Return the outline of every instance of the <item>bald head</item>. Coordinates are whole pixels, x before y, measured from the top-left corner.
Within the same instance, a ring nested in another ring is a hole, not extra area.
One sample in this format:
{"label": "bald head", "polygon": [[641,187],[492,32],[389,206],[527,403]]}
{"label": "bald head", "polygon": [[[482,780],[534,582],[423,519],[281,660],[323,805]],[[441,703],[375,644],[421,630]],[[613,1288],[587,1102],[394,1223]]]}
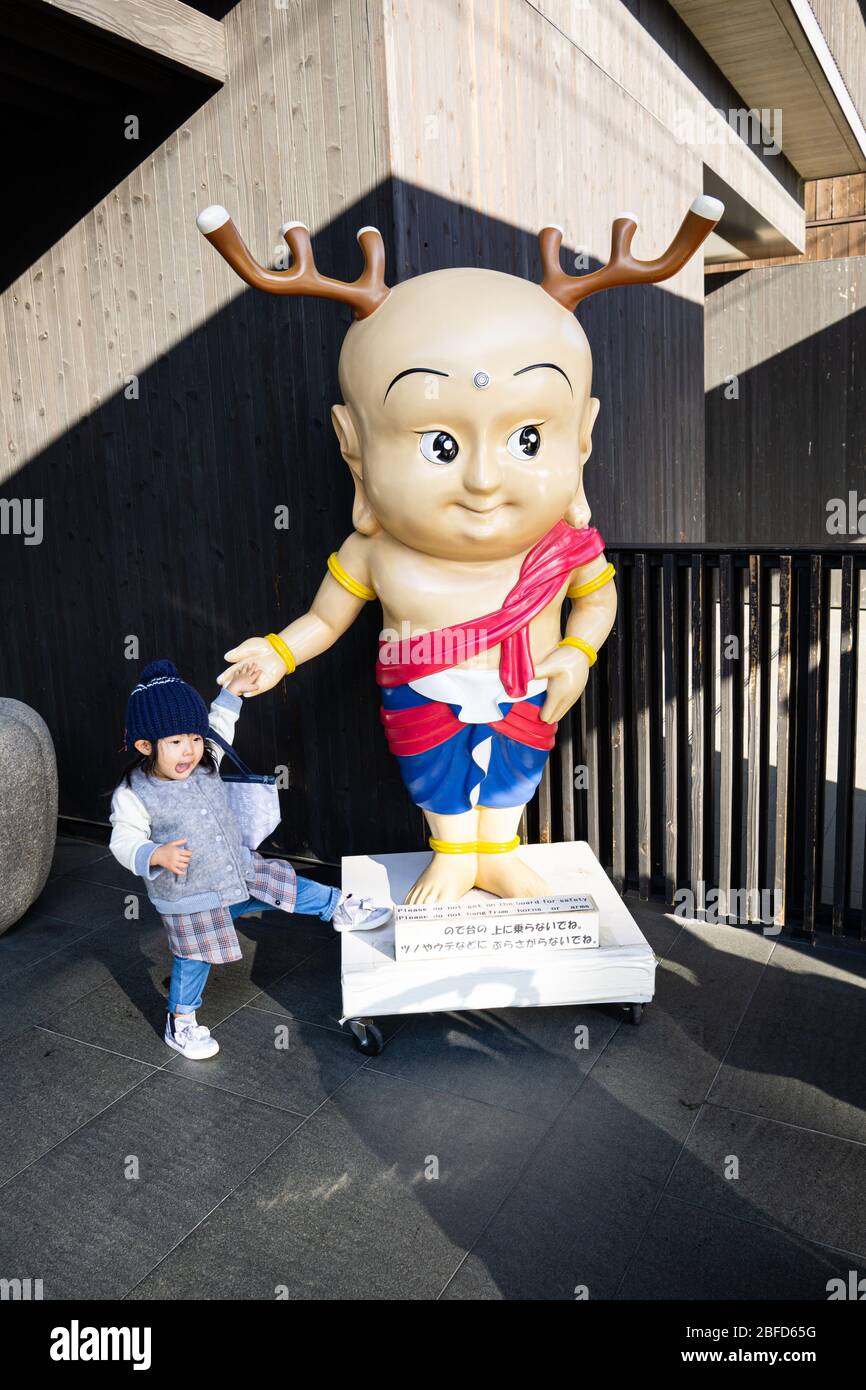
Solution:
{"label": "bald head", "polygon": [[393,287],[384,303],[370,317],[354,322],[346,335],[339,362],[339,377],[344,399],[361,418],[383,404],[388,387],[397,375],[431,367],[452,377],[472,378],[495,367],[500,376],[508,376],[532,362],[552,359],[588,392],[591,379],[591,357],[587,336],[573,315],[532,282],[496,271],[457,268],[418,276]]}
{"label": "bald head", "polygon": [[591,356],[586,336],[574,316],[537,285],[500,272],[460,268],[419,276],[394,287],[377,311],[349,328],[340,357],[339,376],[345,404],[332,411],[342,450],[356,480],[356,517],[379,526],[409,547],[446,558],[499,558],[527,548],[576,505],[597,403],[590,400]]}

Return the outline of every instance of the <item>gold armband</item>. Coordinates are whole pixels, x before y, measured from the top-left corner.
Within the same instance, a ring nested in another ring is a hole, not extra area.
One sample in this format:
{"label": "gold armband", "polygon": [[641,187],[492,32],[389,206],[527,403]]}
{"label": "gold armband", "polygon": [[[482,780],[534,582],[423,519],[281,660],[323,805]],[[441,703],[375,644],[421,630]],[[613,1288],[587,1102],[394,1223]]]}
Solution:
{"label": "gold armband", "polygon": [[375,599],[377,596],[374,590],[354,579],[343,567],[340,563],[335,551],[328,558],[327,567],[332,576],[339,584],[356,597],[369,601]]}
{"label": "gold armband", "polygon": [[587,656],[590,667],[597,661],[597,652],[589,643],[580,638],[567,636],[558,643],[558,646],[571,646],[581,651]]}
{"label": "gold armband", "polygon": [[281,658],[286,666],[288,674],[292,674],[296,668],[296,664],[295,659],[289,647],[279,635],[271,633],[266,635],[266,639]]}
{"label": "gold armband", "polygon": [[565,591],[565,598],[583,598],[588,594],[593,594],[598,589],[603,589],[605,585],[610,583],[616,573],[613,565],[609,564],[601,573],[596,575],[594,579],[587,579],[586,584],[572,584],[571,588]]}

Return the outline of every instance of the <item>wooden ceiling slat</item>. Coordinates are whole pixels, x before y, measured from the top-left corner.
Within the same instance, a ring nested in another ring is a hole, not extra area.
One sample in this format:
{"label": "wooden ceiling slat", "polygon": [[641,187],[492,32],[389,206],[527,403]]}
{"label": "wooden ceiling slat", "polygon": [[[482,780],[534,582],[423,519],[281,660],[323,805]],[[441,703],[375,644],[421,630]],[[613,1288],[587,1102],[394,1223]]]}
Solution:
{"label": "wooden ceiling slat", "polygon": [[866,171],[866,154],[839,101],[790,4],[782,0],[686,0],[671,0],[671,4],[750,109],[782,110],[782,145],[785,155],[805,179]]}

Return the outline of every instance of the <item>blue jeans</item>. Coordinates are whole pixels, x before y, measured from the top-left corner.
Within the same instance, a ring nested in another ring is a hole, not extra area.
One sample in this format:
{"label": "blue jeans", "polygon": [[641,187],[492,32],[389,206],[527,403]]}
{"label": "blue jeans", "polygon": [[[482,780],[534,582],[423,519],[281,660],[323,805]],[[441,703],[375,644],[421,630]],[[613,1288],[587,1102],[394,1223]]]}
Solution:
{"label": "blue jeans", "polygon": [[174,956],[167,1005],[168,1011],[172,1013],[193,1013],[202,1003],[202,992],[211,968],[210,963],[198,960]]}
{"label": "blue jeans", "polygon": [[[193,1012],[202,1004],[202,994],[211,966],[208,962],[174,956],[167,1007],[172,1014]],[[316,915],[325,921],[330,921],[341,896],[340,890],[297,876],[297,891],[294,912],[304,915]],[[229,910],[233,920],[254,912],[274,910],[271,905],[251,897],[245,901],[232,905]]]}

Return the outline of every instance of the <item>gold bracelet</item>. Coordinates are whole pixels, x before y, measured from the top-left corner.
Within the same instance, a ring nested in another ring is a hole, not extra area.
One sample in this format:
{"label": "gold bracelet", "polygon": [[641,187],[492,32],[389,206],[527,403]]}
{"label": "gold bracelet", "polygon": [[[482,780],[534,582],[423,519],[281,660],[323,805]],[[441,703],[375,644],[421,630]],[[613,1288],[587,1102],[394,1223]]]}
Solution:
{"label": "gold bracelet", "polygon": [[558,646],[571,646],[579,650],[585,654],[589,662],[590,667],[597,661],[597,652],[589,643],[580,638],[567,636],[558,643]]}
{"label": "gold bracelet", "polygon": [[341,565],[336,552],[334,552],[328,557],[327,566],[329,571],[335,580],[354,596],[368,601],[376,598],[377,596],[374,590],[354,579]]}
{"label": "gold bracelet", "polygon": [[288,674],[292,674],[296,668],[296,664],[295,659],[289,647],[279,635],[271,633],[266,635],[266,639],[281,658],[286,666]]}
{"label": "gold bracelet", "polygon": [[584,583],[570,587],[566,592],[566,597],[572,599],[585,596],[609,583],[613,578],[616,572],[612,563],[608,563],[605,569],[600,574]]}

